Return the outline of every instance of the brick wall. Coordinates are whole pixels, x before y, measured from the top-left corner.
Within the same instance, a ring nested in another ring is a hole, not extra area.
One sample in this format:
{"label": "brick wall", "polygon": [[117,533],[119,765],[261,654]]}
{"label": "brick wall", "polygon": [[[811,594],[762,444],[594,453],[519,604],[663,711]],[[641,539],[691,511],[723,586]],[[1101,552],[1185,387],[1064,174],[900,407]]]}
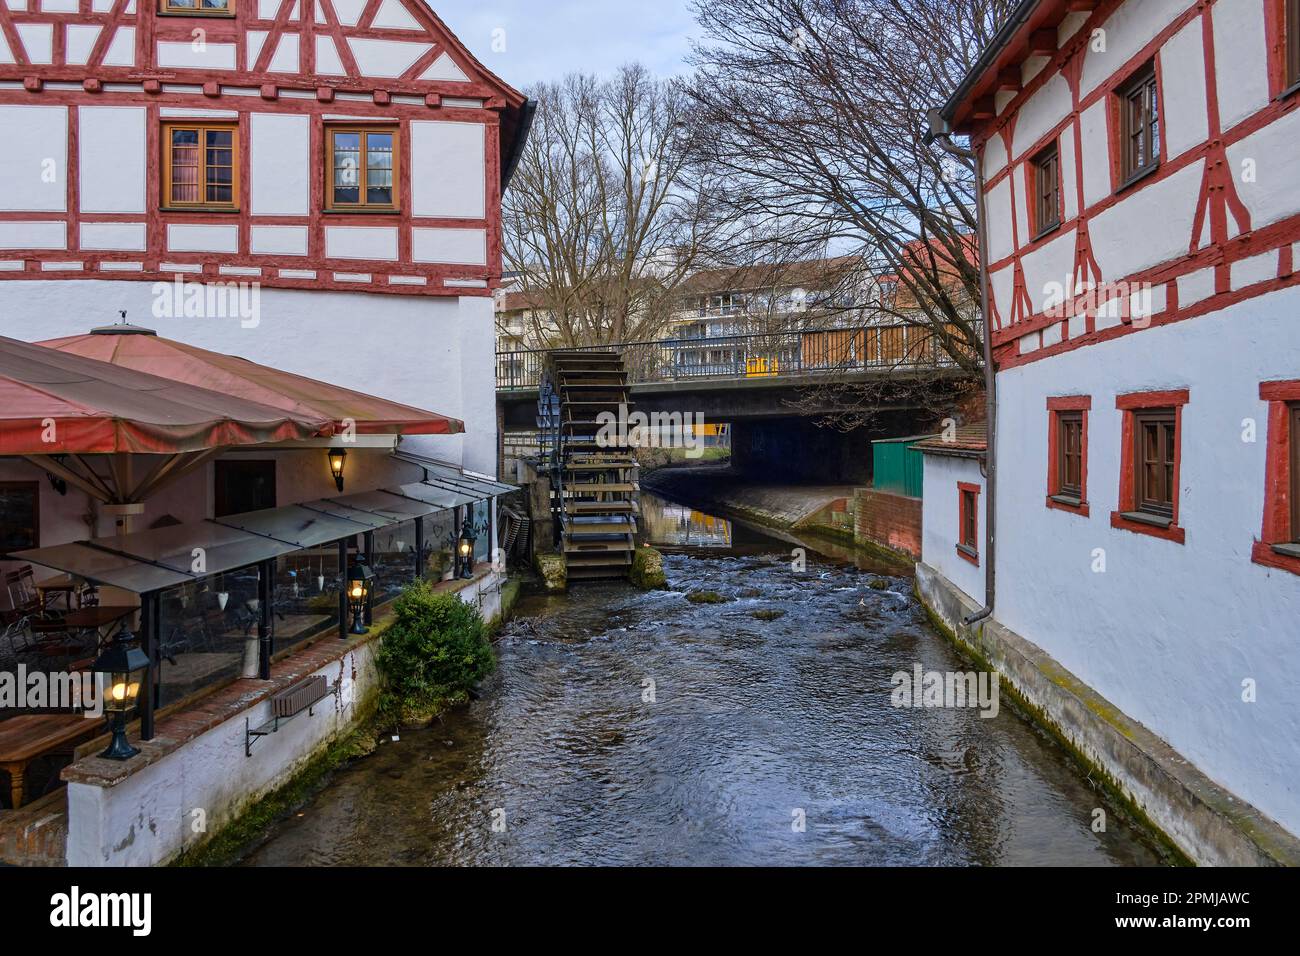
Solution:
{"label": "brick wall", "polygon": [[856,541],[871,543],[904,553],[919,561],[922,549],[922,499],[909,497],[865,488],[856,490],[854,496],[854,508],[855,516],[854,533]]}

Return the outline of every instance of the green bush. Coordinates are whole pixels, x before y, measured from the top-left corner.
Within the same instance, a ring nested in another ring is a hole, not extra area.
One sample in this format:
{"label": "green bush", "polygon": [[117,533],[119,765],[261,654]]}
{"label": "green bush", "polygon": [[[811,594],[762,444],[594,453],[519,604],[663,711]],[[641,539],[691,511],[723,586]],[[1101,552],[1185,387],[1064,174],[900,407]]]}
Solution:
{"label": "green bush", "polygon": [[394,604],[395,618],[382,639],[377,658],[383,685],[380,701],[381,714],[387,719],[400,721],[423,718],[437,713],[449,705],[464,700],[469,689],[496,668],[486,626],[476,609],[462,601],[456,594],[436,594],[427,581],[409,586]]}

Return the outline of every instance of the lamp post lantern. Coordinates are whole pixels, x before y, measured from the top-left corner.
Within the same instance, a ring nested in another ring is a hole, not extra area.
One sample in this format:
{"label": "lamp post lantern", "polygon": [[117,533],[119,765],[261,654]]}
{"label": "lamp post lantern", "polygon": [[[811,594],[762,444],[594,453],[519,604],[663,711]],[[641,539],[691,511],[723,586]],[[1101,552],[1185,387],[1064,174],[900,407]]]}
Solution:
{"label": "lamp post lantern", "polygon": [[126,736],[127,717],[136,706],[150,666],[149,658],[136,644],[136,638],[127,626],[123,626],[110,644],[92,665],[92,671],[97,674],[107,675],[107,683],[100,682],[103,689],[103,708],[112,732],[111,742],[101,756],[108,759],[127,760],[138,754],[139,750],[128,743]]}
{"label": "lamp post lantern", "polygon": [[364,623],[364,618],[374,576],[373,572],[368,565],[359,562],[349,569],[347,577],[347,593],[348,604],[352,614],[352,623],[349,633],[356,635],[363,635],[369,632]]}

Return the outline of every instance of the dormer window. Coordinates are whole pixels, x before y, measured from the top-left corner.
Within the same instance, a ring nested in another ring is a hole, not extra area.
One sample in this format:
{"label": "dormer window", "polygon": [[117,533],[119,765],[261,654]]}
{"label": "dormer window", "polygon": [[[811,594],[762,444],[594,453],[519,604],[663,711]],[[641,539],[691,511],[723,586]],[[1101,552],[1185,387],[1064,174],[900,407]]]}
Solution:
{"label": "dormer window", "polygon": [[235,13],[235,0],[161,0],[160,12],[164,14],[171,14],[193,16],[212,16],[233,17]]}

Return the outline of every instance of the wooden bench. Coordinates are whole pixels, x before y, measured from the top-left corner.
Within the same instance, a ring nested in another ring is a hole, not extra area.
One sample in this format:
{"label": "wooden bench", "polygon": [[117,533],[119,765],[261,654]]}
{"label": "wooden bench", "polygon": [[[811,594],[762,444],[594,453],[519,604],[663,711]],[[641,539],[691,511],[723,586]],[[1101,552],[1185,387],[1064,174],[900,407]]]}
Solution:
{"label": "wooden bench", "polygon": [[49,754],[74,752],[76,745],[88,737],[103,734],[103,721],[98,718],[90,718],[77,714],[47,714],[43,715],[22,715],[0,722],[0,768],[9,774],[13,809],[23,806],[26,768],[31,762]]}

